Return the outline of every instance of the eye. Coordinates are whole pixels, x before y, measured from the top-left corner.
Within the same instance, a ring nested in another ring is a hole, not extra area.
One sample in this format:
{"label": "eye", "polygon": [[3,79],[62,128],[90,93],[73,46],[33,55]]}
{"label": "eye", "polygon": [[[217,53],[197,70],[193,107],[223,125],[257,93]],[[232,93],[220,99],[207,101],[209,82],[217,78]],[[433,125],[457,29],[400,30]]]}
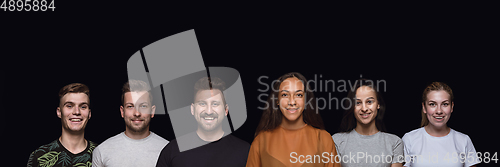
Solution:
{"label": "eye", "polygon": [[370,100],[366,102],[369,104],[372,104],[373,102],[374,101]]}
{"label": "eye", "polygon": [[288,97],[288,94],[285,93],[280,96],[284,97]]}
{"label": "eye", "polygon": [[71,108],[74,107],[70,104],[67,104],[66,106],[67,108]]}
{"label": "eye", "polygon": [[443,103],[443,106],[446,107],[450,104],[447,103]]}
{"label": "eye", "polygon": [[206,104],[205,102],[199,102],[198,105],[203,107],[207,105]]}
{"label": "eye", "polygon": [[82,109],[87,109],[89,107],[86,105],[81,106]]}
{"label": "eye", "polygon": [[139,107],[143,108],[147,108],[149,106],[145,105],[142,105]]}
{"label": "eye", "polygon": [[129,109],[134,107],[132,106],[134,105],[127,105],[126,108],[130,108]]}
{"label": "eye", "polygon": [[221,105],[218,103],[214,103],[211,105],[216,106],[214,107]]}
{"label": "eye", "polygon": [[435,105],[435,103],[430,103],[429,106],[434,107]]}
{"label": "eye", "polygon": [[361,102],[360,101],[356,101],[356,103],[355,103],[357,106],[361,104]]}
{"label": "eye", "polygon": [[295,96],[299,97],[303,97],[303,94],[298,94]]}

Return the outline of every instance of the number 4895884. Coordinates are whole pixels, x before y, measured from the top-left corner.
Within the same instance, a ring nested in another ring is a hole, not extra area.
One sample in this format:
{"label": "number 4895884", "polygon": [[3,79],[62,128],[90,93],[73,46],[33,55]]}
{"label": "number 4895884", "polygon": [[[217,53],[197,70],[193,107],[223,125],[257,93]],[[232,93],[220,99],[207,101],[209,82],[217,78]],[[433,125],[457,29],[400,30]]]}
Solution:
{"label": "number 4895884", "polygon": [[55,6],[54,1],[56,0],[50,0],[50,3],[47,2],[47,0],[4,0],[0,6],[0,9],[2,9],[5,11],[46,11],[50,9],[53,11],[55,10]]}

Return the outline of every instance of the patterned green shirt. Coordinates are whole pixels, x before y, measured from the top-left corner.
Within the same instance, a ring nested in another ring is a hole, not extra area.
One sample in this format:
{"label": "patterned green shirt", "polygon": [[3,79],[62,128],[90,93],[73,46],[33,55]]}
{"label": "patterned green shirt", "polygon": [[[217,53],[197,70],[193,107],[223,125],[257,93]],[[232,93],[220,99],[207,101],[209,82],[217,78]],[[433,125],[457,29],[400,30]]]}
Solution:
{"label": "patterned green shirt", "polygon": [[92,152],[97,145],[96,143],[89,141],[85,150],[79,153],[74,154],[69,151],[62,145],[58,139],[48,144],[44,145],[40,147],[36,150],[32,152],[28,160],[27,167],[62,167],[66,166],[77,167],[90,167],[92,162]]}

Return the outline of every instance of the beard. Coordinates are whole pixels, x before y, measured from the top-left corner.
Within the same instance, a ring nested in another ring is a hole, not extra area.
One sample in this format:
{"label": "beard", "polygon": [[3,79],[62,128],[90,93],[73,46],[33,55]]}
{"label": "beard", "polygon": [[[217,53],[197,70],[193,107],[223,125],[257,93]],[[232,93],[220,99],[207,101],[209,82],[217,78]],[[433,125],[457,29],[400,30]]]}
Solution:
{"label": "beard", "polygon": [[134,124],[131,120],[125,121],[126,127],[134,132],[143,132],[147,130],[149,126],[150,120],[150,119],[145,118],[147,119],[142,119],[143,121],[142,123],[137,125],[138,124]]}
{"label": "beard", "polygon": [[[215,130],[222,125],[222,121],[224,120],[224,117],[219,117],[219,115],[215,112],[211,114],[201,113],[199,118],[201,119],[199,120],[198,121],[198,126],[201,127],[202,130],[207,131],[211,131]],[[214,118],[214,122],[208,123],[204,121],[205,116],[206,117],[209,117]]]}

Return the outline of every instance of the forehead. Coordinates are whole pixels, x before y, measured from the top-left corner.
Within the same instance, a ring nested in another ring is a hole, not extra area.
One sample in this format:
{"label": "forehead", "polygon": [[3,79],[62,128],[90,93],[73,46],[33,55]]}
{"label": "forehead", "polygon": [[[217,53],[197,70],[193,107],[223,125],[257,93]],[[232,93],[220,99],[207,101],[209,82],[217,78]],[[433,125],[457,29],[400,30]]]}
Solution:
{"label": "forehead", "polygon": [[356,98],[359,99],[365,99],[371,97],[376,98],[376,92],[372,87],[366,86],[363,86],[359,87],[356,91]]}
{"label": "forehead", "polygon": [[149,102],[149,93],[146,91],[140,91],[138,92],[126,92],[124,95],[124,102],[127,103],[131,103],[142,102],[146,101]]}
{"label": "forehead", "polygon": [[60,100],[61,104],[68,102],[71,102],[79,104],[82,103],[89,103],[89,99],[87,95],[84,93],[66,93]]}
{"label": "forehead", "polygon": [[428,102],[429,101],[443,101],[448,100],[450,99],[450,95],[445,91],[444,90],[440,90],[438,91],[430,91],[427,95]]}
{"label": "forehead", "polygon": [[295,77],[291,77],[284,80],[280,85],[279,90],[287,90],[291,92],[295,92],[297,90],[304,90],[304,83],[303,85],[302,81]]}
{"label": "forehead", "polygon": [[220,90],[216,89],[212,90],[202,90],[198,91],[195,97],[195,101],[222,101],[222,92]]}

